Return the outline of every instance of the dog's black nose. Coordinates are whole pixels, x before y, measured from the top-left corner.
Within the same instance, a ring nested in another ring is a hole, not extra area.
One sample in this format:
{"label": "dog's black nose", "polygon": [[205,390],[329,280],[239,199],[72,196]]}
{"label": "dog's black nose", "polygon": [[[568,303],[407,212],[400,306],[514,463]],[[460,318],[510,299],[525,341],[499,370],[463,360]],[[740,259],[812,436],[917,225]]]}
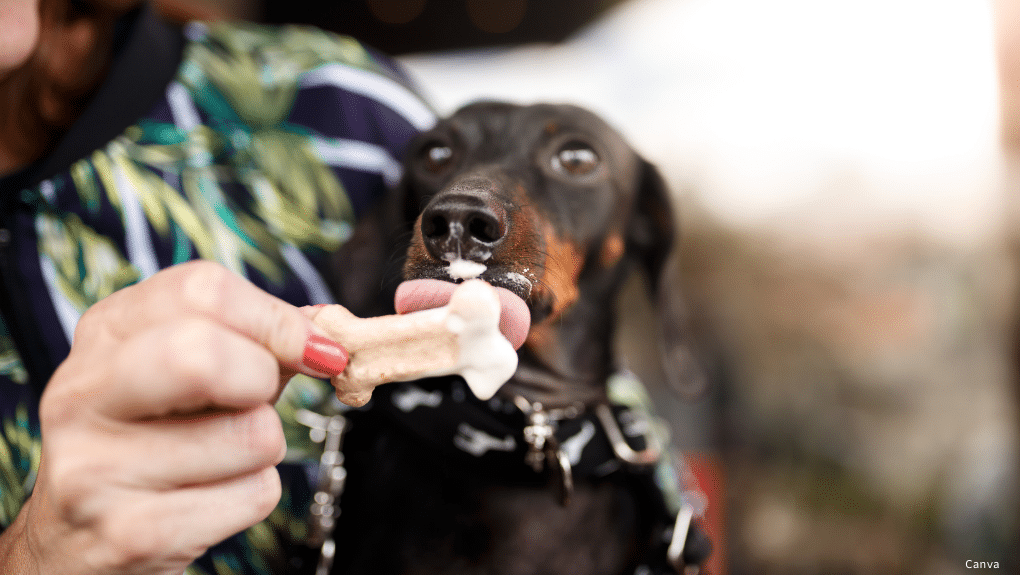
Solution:
{"label": "dog's black nose", "polygon": [[484,262],[491,257],[493,249],[503,240],[507,232],[506,214],[502,209],[488,204],[483,198],[474,195],[462,194],[446,194],[435,198],[422,213],[421,230],[425,247],[434,258],[446,261],[462,259]]}

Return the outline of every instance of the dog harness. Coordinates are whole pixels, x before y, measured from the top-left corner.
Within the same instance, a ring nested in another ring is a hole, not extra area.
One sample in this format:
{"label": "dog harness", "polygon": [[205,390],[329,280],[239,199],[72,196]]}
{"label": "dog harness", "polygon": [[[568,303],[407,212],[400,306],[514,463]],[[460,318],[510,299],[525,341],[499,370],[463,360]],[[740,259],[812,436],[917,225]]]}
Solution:
{"label": "dog harness", "polygon": [[706,499],[684,461],[672,458],[664,447],[662,424],[651,415],[650,403],[635,375],[622,371],[609,378],[609,401],[591,406],[579,405],[550,409],[519,396],[509,401],[498,396],[486,401],[477,400],[457,376],[377,387],[371,402],[363,408],[343,411],[327,417],[305,411],[299,414],[299,421],[311,428],[312,439],[324,443],[318,474],[317,489],[311,505],[313,544],[321,546],[317,575],[328,575],[336,551],[331,534],[340,510],[338,504],[347,473],[343,466],[342,442],[345,432],[363,416],[382,416],[448,456],[472,459],[485,468],[506,470],[509,475],[547,473],[556,479],[560,504],[569,505],[575,482],[583,477],[594,480],[624,473],[654,517],[660,518],[659,542],[634,570],[635,575],[695,574],[707,558],[712,547],[698,519],[705,511]]}

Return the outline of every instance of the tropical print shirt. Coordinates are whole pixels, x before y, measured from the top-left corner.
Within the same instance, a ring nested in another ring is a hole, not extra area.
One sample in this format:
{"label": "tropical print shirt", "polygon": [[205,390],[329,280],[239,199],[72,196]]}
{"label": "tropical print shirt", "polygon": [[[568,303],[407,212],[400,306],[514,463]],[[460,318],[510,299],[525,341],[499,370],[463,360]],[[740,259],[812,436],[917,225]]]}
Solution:
{"label": "tropical print shirt", "polygon": [[[319,270],[326,255],[343,244],[356,220],[400,178],[400,156],[411,137],[434,124],[435,116],[394,65],[353,40],[306,27],[264,27],[239,23],[191,24],[181,30],[159,22],[146,7],[122,35],[112,76],[122,84],[100,88],[97,101],[109,93],[134,107],[132,79],[150,77],[146,59],[180,46],[171,71],[142,111],[99,144],[67,159],[66,164],[41,175],[0,178],[0,266],[3,312],[0,318],[0,528],[10,525],[32,488],[40,458],[38,401],[44,382],[67,353],[78,317],[93,303],[170,265],[197,258],[215,260],[269,292],[299,306],[333,301]],[[189,569],[187,575],[301,573],[315,566],[297,550],[307,531],[309,480],[319,453],[295,415],[300,409],[325,410],[333,395],[328,383],[298,376],[277,405],[287,433],[289,454],[280,471],[286,487],[278,509],[264,522],[220,544]],[[85,110],[84,119],[122,112],[107,110]],[[107,130],[110,122],[94,123]]]}

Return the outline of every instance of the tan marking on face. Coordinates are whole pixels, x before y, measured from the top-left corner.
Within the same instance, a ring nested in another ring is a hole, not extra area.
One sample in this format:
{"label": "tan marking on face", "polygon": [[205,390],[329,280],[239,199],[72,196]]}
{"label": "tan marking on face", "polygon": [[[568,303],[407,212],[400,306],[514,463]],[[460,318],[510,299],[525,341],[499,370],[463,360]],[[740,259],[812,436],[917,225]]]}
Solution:
{"label": "tan marking on face", "polygon": [[536,294],[540,297],[549,297],[553,303],[551,312],[545,322],[554,322],[569,308],[575,303],[579,295],[578,280],[584,261],[583,252],[578,245],[571,241],[562,239],[556,234],[551,225],[546,224],[543,236],[545,244],[546,258],[543,273],[535,289]]}
{"label": "tan marking on face", "polygon": [[622,235],[614,233],[609,236],[605,240],[600,251],[599,260],[600,266],[604,269],[608,269],[617,263],[623,255],[625,250],[625,244]]}
{"label": "tan marking on face", "polygon": [[431,258],[424,244],[421,228],[422,217],[419,215],[413,227],[412,239],[409,247],[403,269],[404,278],[414,277],[414,271],[431,260]]}
{"label": "tan marking on face", "polygon": [[558,350],[559,342],[556,336],[557,333],[551,324],[547,321],[537,325],[532,325],[524,344],[524,346],[534,350],[541,357],[554,356],[558,355]]}
{"label": "tan marking on face", "polygon": [[524,270],[534,270],[541,266],[541,240],[536,228],[536,222],[543,221],[531,203],[526,189],[519,182],[511,190],[512,202],[518,209],[508,211],[507,218],[508,230],[505,238],[497,249],[499,255],[505,265],[510,265],[515,271],[531,279],[535,279]]}

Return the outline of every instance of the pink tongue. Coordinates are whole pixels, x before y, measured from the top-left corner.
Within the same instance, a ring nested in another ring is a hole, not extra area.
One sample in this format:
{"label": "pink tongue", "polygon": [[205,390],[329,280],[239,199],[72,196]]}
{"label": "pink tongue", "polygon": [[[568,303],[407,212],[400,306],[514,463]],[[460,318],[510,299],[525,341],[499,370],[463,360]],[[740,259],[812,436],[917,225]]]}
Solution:
{"label": "pink tongue", "polygon": [[[440,307],[448,303],[457,285],[446,281],[426,279],[404,281],[398,286],[395,297],[395,309],[400,314]],[[500,330],[516,350],[524,343],[530,328],[530,313],[525,302],[517,295],[504,288],[495,287],[501,305]]]}

